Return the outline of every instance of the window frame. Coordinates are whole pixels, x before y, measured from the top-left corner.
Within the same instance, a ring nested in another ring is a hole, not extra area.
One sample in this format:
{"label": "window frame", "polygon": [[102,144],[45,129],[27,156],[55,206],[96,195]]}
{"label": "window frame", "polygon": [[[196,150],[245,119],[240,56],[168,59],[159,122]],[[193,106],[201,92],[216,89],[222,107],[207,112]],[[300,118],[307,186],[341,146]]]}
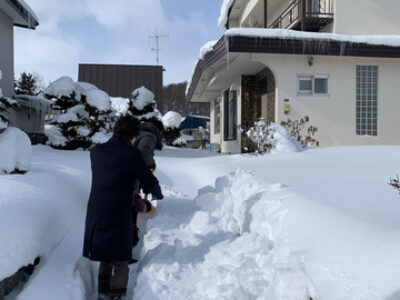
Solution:
{"label": "window frame", "polygon": [[[223,106],[224,114],[224,141],[236,141],[237,139],[237,94],[238,94],[236,90],[233,90],[227,89],[224,93],[223,103],[224,107]],[[230,103],[232,106],[232,118],[229,117],[229,107]],[[232,132],[232,136],[230,136],[230,128]]]}
{"label": "window frame", "polygon": [[[214,134],[220,134],[221,132],[221,98],[218,98],[214,100]],[[218,113],[217,111],[218,108]]]}
{"label": "window frame", "polygon": [[[330,76],[326,74],[298,74],[297,77],[297,95],[300,96],[330,96]],[[326,79],[327,81],[327,92],[325,93],[319,93],[315,91],[315,85],[316,87],[315,80],[317,79]],[[311,90],[301,90],[300,87],[300,81],[306,79],[307,79],[311,81]]]}

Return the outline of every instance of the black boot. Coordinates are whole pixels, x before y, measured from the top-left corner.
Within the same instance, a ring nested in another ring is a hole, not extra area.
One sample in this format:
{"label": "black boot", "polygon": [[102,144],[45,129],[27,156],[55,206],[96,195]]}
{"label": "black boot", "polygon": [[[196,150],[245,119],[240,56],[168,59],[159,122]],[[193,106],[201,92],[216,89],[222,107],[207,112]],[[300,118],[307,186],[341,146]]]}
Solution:
{"label": "black boot", "polygon": [[109,297],[110,300],[125,300],[126,298],[126,289],[119,289],[117,290],[110,290]]}
{"label": "black boot", "polygon": [[108,279],[100,279],[99,277],[98,282],[98,300],[109,300],[108,295],[110,288],[110,283]]}

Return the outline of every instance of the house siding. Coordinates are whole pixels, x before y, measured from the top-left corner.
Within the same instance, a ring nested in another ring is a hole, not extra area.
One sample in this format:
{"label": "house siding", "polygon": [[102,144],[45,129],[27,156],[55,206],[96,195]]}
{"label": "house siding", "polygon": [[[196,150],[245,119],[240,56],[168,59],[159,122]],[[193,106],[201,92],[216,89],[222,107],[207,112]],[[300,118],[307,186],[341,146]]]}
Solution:
{"label": "house siding", "polygon": [[0,87],[2,90],[4,96],[9,97],[13,96],[14,70],[13,63],[14,59],[13,52],[13,23],[11,19],[0,10],[0,69],[4,75],[0,81]]}
{"label": "house siding", "polygon": [[[312,68],[308,64],[308,57],[298,55],[254,54],[253,60],[266,64],[273,72],[276,78],[276,101],[277,105],[276,110],[278,122],[289,119],[295,120],[305,116],[310,116],[310,124],[319,128],[316,136],[322,147],[352,145],[377,145],[400,144],[400,136],[397,130],[400,126],[400,119],[398,115],[400,108],[400,103],[399,99],[400,89],[398,82],[400,75],[400,61],[396,59],[385,58],[337,57],[315,56]],[[356,134],[356,65],[378,65],[378,136],[360,136]],[[329,75],[329,96],[323,96],[297,95],[297,75]],[[285,99],[289,100],[291,111],[289,115],[285,115],[283,111]]]}

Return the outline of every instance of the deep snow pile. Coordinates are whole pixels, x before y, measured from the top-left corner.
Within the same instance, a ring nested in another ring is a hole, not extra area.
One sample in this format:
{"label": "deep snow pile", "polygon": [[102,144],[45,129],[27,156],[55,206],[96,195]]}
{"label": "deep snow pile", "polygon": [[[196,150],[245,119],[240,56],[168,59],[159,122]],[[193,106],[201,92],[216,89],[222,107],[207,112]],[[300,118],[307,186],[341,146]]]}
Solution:
{"label": "deep snow pile", "polygon": [[[277,237],[280,233],[280,223],[286,212],[281,206],[280,201],[289,195],[282,184],[264,185],[257,181],[252,173],[239,170],[231,174],[217,179],[214,187],[208,187],[201,189],[191,208],[184,200],[160,204],[160,215],[153,221],[148,221],[148,232],[145,237],[144,243],[142,267],[138,276],[136,293],[143,299],[149,299],[149,290],[160,299],[270,299],[309,300],[312,288],[302,269],[302,263],[284,243],[280,243]],[[177,213],[184,213],[183,222],[179,224],[166,222],[177,217]]]}
{"label": "deep snow pile", "polygon": [[29,171],[31,162],[32,150],[31,142],[29,138],[26,133],[17,128],[13,127],[8,127],[4,132],[0,133],[0,173],[25,172]]}
{"label": "deep snow pile", "polygon": [[[31,171],[24,176],[14,175],[0,175],[0,182],[0,267],[0,280],[12,275],[21,267],[29,264],[38,256],[42,257],[42,261],[46,261],[51,252],[57,247],[71,227],[75,224],[83,225],[82,219],[87,201],[90,183],[89,153],[81,152],[68,152],[56,151],[44,146],[35,146],[33,152],[34,157]],[[49,278],[46,289],[50,289],[56,282],[56,277],[63,274],[65,266],[60,266],[57,275]],[[28,299],[68,299],[62,296],[53,298],[40,297],[32,297]],[[80,241],[81,231],[75,233]],[[77,249],[80,254],[80,246],[76,245]]]}
{"label": "deep snow pile", "polygon": [[207,54],[213,50],[213,48],[218,41],[217,40],[213,40],[208,42],[204,45],[201,48],[199,54],[199,60],[203,60]]}
{"label": "deep snow pile", "polygon": [[163,116],[162,121],[165,129],[166,128],[179,128],[181,123],[182,117],[179,113],[173,111],[169,111]]}

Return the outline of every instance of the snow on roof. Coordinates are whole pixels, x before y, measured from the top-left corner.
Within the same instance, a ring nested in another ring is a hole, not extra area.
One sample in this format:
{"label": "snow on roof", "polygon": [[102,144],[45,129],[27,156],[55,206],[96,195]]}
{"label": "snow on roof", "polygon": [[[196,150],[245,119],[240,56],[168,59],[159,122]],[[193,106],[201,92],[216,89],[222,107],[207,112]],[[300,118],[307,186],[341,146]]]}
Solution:
{"label": "snow on roof", "polygon": [[155,101],[155,94],[143,86],[131,92],[131,97],[132,103],[135,107],[136,109],[141,110],[149,104],[153,103],[157,103]]}
{"label": "snow on roof", "polygon": [[105,112],[109,110],[110,110],[111,105],[110,103],[110,99],[109,95],[105,92],[101,90],[97,89],[91,89],[87,94],[86,100],[89,105],[96,108],[101,112]]}
{"label": "snow on roof", "polygon": [[239,28],[226,30],[225,37],[243,36],[246,37],[271,38],[286,39],[309,40],[314,40],[321,41],[321,40],[342,42],[359,43],[363,43],[373,45],[381,45],[395,47],[400,47],[400,35],[350,35],[327,33],[306,32],[282,29]]}
{"label": "snow on roof", "polygon": [[203,45],[200,50],[199,55],[199,60],[203,60],[208,53],[212,51],[214,46],[218,41],[219,40],[213,40],[215,41],[210,41]]}
{"label": "snow on roof", "polygon": [[199,54],[193,69],[193,72],[190,78],[186,87],[186,96],[188,93],[189,89],[191,85],[191,80],[194,74],[194,72],[199,61],[204,59],[206,55],[212,51],[213,49],[213,48],[218,41],[218,40],[214,41],[210,41],[204,44],[200,49]]}
{"label": "snow on roof", "polygon": [[182,116],[178,113],[173,111],[169,111],[162,117],[162,121],[165,128],[179,128],[181,123]]}
{"label": "snow on roof", "polygon": [[235,0],[223,0],[220,16],[218,22],[218,26],[221,30],[225,30],[227,29],[228,17],[229,11]]}

